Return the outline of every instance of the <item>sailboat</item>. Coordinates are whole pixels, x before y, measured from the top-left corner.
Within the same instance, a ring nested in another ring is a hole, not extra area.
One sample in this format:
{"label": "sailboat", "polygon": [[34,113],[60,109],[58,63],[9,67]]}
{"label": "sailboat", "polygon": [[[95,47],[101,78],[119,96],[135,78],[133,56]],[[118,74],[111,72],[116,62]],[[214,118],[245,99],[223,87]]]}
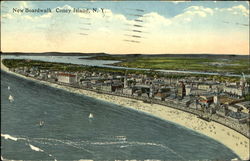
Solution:
{"label": "sailboat", "polygon": [[94,117],[92,113],[89,114],[89,119],[93,119]]}
{"label": "sailboat", "polygon": [[40,121],[39,124],[40,128],[41,127],[44,125],[44,121]]}
{"label": "sailboat", "polygon": [[13,96],[9,95],[9,98],[8,98],[10,102],[13,102],[14,100]]}

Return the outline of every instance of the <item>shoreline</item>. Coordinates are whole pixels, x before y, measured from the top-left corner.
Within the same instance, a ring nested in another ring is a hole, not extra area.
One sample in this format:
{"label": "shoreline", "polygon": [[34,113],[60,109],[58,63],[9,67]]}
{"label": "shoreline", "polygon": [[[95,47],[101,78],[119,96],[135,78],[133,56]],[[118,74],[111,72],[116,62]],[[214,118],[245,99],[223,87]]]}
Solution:
{"label": "shoreline", "polygon": [[[248,138],[237,132],[223,125],[213,121],[208,122],[199,118],[195,115],[180,110],[165,106],[156,104],[152,105],[139,100],[117,96],[97,93],[95,92],[82,89],[78,89],[70,87],[39,80],[21,75],[10,71],[7,67],[2,64],[2,58],[1,61],[1,70],[14,75],[43,84],[47,85],[51,87],[62,89],[72,93],[76,93],[104,101],[113,103],[119,105],[124,106],[120,108],[127,108],[148,114],[155,117],[171,122],[192,130],[199,133],[207,136],[221,143],[229,148],[243,160],[247,160],[250,158],[249,149],[249,144],[250,142]],[[151,107],[154,106],[154,108]]]}

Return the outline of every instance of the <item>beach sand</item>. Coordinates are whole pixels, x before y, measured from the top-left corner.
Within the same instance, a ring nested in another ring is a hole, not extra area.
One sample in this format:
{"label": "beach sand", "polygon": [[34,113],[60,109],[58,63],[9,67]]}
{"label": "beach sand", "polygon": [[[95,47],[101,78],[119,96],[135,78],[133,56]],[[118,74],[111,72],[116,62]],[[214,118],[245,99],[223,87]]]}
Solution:
{"label": "beach sand", "polygon": [[[9,69],[2,64],[2,58],[1,60],[1,69],[7,72],[18,76],[27,79],[39,82],[55,88],[59,88],[74,93],[81,94],[101,100],[109,102],[120,105],[121,108],[128,108],[149,114],[158,118],[172,122],[190,129],[214,139],[223,144],[229,148],[233,151],[243,160],[248,160],[250,157],[249,146],[250,142],[248,138],[237,132],[225,126],[218,123],[212,121],[210,122],[200,119],[195,115],[165,106],[154,104],[145,103],[141,101],[128,98],[111,95],[101,94],[94,92],[81,89],[77,89],[65,86],[55,84],[44,81],[39,81],[35,79],[28,77],[9,71]],[[218,151],[219,154],[219,148]]]}

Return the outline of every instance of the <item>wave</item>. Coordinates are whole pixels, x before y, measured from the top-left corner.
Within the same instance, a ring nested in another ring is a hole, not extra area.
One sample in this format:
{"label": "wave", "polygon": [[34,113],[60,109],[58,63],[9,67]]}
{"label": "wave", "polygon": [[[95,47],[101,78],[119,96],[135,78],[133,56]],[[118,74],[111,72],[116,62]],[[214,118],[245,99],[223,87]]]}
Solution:
{"label": "wave", "polygon": [[[32,139],[25,138],[12,136],[8,134],[1,134],[1,138],[2,137],[7,140],[9,139],[14,141],[23,140],[28,141],[26,142],[29,142],[24,144],[29,145],[30,149],[34,151],[41,152],[45,153],[46,154],[50,157],[53,157],[54,161],[57,161],[55,157],[51,154],[46,152],[40,148],[29,143],[30,142],[32,142]],[[9,159],[4,159],[1,155],[1,160],[7,160]]]}
{"label": "wave", "polygon": [[43,152],[47,154],[49,156],[54,158],[54,161],[57,161],[55,157],[53,155],[46,152],[38,147],[35,146],[31,144],[29,144],[30,148],[35,151],[39,152]]}
{"label": "wave", "polygon": [[35,151],[39,151],[38,152],[40,151],[43,152],[45,151],[33,145],[29,144],[30,148]]}
{"label": "wave", "polygon": [[[1,161],[13,161],[15,160],[10,160],[5,158],[2,156],[1,157]],[[22,160],[17,160],[20,161],[24,161]]]}
{"label": "wave", "polygon": [[7,140],[9,139],[15,141],[19,140],[20,139],[22,138],[17,138],[13,136],[6,134],[1,134],[1,137],[5,137],[3,138]]}
{"label": "wave", "polygon": [[150,142],[149,142],[127,141],[127,140],[126,136],[112,136],[102,137],[98,139],[113,139],[113,141],[109,140],[110,141],[99,141],[79,140],[81,141],[62,140],[51,138],[29,138],[31,139],[26,138],[16,137],[6,134],[2,134],[0,135],[6,139],[8,139],[16,141],[20,140],[24,140],[28,141],[28,144],[31,149],[38,152],[43,152],[52,157],[56,159],[52,154],[46,152],[42,149],[38,147],[31,144],[29,143],[35,142],[39,144],[44,144],[54,146],[59,146],[63,144],[74,148],[83,150],[95,156],[95,152],[87,149],[84,147],[89,147],[89,145],[99,146],[112,145],[118,145],[119,148],[123,148],[131,146],[153,146],[162,148],[168,151],[169,151],[177,156],[182,160],[185,160],[185,158],[169,147],[162,144],[161,144]]}

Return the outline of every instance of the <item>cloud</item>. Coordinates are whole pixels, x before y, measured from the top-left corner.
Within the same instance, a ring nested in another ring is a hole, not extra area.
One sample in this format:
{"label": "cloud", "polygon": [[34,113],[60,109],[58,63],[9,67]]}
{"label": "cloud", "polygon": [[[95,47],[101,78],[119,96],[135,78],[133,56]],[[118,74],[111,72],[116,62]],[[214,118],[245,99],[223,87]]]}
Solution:
{"label": "cloud", "polygon": [[47,13],[40,16],[42,18],[51,18],[52,17],[52,13]]}
{"label": "cloud", "polygon": [[[214,45],[215,39],[219,42],[224,39],[225,34],[228,40],[231,38],[230,42],[224,42],[230,46],[237,41],[234,37],[234,31],[238,32],[238,38],[245,42],[249,41],[245,39],[246,28],[235,24],[244,24],[249,23],[246,14],[250,12],[246,7],[238,4],[229,8],[210,8],[198,5],[196,6],[190,6],[182,10],[182,12],[174,16],[170,16],[166,17],[157,12],[152,12],[146,13],[141,17],[137,17],[143,22],[135,22],[132,18],[120,13],[116,13],[109,9],[106,9],[104,15],[102,12],[90,13],[56,13],[54,9],[74,9],[71,5],[60,6],[53,8],[52,13],[32,14],[16,14],[10,13],[6,16],[11,25],[8,26],[4,24],[3,29],[9,31],[16,32],[18,25],[23,27],[17,30],[24,35],[31,33],[30,38],[39,40],[31,43],[38,47],[42,44],[41,50],[56,50],[57,49],[70,51],[70,49],[93,52],[93,50],[110,52],[112,50],[117,52],[123,50],[123,52],[131,51],[138,52],[142,51],[154,53],[164,51],[180,52],[185,49],[186,52],[193,52],[197,45],[203,47],[199,50],[202,52],[210,45]],[[133,37],[133,40],[139,40],[142,42],[135,45],[139,47],[133,49],[127,44],[132,44],[122,40],[131,38],[124,35],[134,35],[141,36],[141,39]],[[5,32],[4,35],[10,39],[4,44],[7,45],[9,43],[15,46],[14,40]],[[139,30],[145,33],[133,33],[132,30]],[[144,27],[135,28],[135,24],[139,24]],[[30,5],[25,3],[20,3],[21,6]],[[22,45],[16,45],[21,51]],[[18,43],[23,44],[20,40],[16,40]],[[229,22],[231,23],[223,23],[223,21]],[[24,41],[28,44],[28,39]],[[217,45],[218,49],[222,46]],[[217,35],[215,37],[208,35]],[[30,50],[35,47],[31,46]],[[109,46],[112,42],[112,47]],[[85,25],[87,23],[90,25]],[[235,28],[240,28],[239,30]]]}
{"label": "cloud", "polygon": [[172,23],[170,19],[168,19],[163,16],[162,16],[156,12],[153,12],[143,15],[143,18],[142,18],[145,22],[146,24],[147,22],[148,26],[156,26],[160,25],[163,26],[167,26],[171,24]]}
{"label": "cloud", "polygon": [[240,13],[244,15],[245,16],[249,16],[249,8],[248,10],[245,6],[241,5],[236,6],[232,7],[233,11],[234,9],[235,11]]}
{"label": "cloud", "polygon": [[175,4],[188,2],[190,1],[170,1]]}
{"label": "cloud", "polygon": [[249,8],[248,10],[245,6],[241,5],[236,5],[238,6],[234,6],[230,8],[227,8],[217,9],[221,12],[228,12],[230,14],[238,15],[242,15],[246,17],[249,17]]}
{"label": "cloud", "polygon": [[206,8],[202,6],[191,6],[187,8],[183,11],[191,12],[189,13],[194,14],[198,13],[198,15],[202,16],[200,17],[205,17],[205,15],[210,14],[208,15],[213,15],[214,12],[213,9],[209,8]]}
{"label": "cloud", "polygon": [[189,22],[193,21],[198,20],[201,18],[207,18],[209,16],[213,16],[214,14],[214,10],[210,8],[206,8],[202,6],[191,6],[183,10],[184,12],[181,13],[172,18],[172,22],[175,24],[178,23],[176,24],[180,23],[180,24]]}

